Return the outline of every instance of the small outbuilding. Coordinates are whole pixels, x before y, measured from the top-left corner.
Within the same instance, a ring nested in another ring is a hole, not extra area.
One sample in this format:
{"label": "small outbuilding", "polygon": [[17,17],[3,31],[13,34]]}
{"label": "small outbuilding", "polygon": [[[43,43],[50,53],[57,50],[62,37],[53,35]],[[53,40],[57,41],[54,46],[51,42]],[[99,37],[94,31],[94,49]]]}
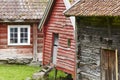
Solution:
{"label": "small outbuilding", "polygon": [[47,0],[0,0],[0,60],[4,59],[13,58],[11,59],[24,58],[33,58],[35,61],[40,60],[40,58],[38,59],[37,55],[38,55],[39,52],[39,56],[40,55],[42,51],[43,35],[38,29],[38,25],[42,17],[47,4]]}
{"label": "small outbuilding", "polygon": [[65,15],[68,16],[75,16],[76,22],[76,26],[75,30],[76,34],[76,44],[77,42],[76,58],[78,62],[76,66],[77,66],[76,70],[77,74],[77,76],[76,80],[120,80],[120,1],[118,0],[79,0],[73,6],[65,11]]}
{"label": "small outbuilding", "polygon": [[76,63],[75,54],[76,56],[75,51],[75,41],[74,36],[75,38],[74,33],[75,23],[75,19],[74,17],[68,18],[64,16],[63,12],[71,6],[71,2],[70,4],[69,0],[49,0],[49,2],[48,4],[45,12],[39,26],[40,30],[42,30],[44,35],[44,39],[43,44],[44,44],[43,49],[43,65],[49,65],[51,64],[55,66],[57,70],[61,70],[69,74],[73,75],[74,78],[75,76],[76,71],[75,67]]}

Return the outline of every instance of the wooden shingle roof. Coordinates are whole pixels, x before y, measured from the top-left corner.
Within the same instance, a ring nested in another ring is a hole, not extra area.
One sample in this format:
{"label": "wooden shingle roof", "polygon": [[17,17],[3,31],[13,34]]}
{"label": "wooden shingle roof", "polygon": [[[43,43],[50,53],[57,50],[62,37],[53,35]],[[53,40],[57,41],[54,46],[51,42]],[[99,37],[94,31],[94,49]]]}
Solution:
{"label": "wooden shingle roof", "polygon": [[50,14],[50,10],[51,10],[53,5],[55,1],[56,0],[49,0],[46,8],[42,18],[38,27],[41,31],[44,24],[47,19],[48,15]]}
{"label": "wooden shingle roof", "polygon": [[69,9],[65,11],[65,15],[70,16],[119,16],[120,14],[120,0],[80,0]]}
{"label": "wooden shingle roof", "polygon": [[49,0],[0,0],[0,19],[41,19],[42,17],[47,4],[47,1]]}

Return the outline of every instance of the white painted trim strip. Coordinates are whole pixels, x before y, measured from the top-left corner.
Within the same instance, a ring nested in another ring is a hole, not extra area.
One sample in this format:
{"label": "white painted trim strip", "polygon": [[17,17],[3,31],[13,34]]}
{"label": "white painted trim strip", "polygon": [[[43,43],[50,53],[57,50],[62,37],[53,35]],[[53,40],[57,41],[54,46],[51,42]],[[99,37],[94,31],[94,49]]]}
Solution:
{"label": "white painted trim strip", "polygon": [[70,7],[64,11],[64,13],[70,9],[72,7],[81,1],[82,0],[77,0],[76,2],[71,5],[71,7]]}
{"label": "white painted trim strip", "polygon": [[[71,6],[71,2],[70,4],[69,0],[63,0],[66,8],[68,10]],[[73,26],[75,32],[75,17],[70,17],[71,22]],[[63,11],[63,13],[64,13],[64,12]]]}

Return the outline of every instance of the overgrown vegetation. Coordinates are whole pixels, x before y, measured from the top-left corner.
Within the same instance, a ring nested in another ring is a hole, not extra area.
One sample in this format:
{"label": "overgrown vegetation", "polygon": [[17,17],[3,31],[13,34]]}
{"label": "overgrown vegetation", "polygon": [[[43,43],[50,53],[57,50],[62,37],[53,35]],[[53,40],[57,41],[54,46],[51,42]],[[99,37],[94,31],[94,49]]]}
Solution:
{"label": "overgrown vegetation", "polygon": [[102,27],[107,27],[109,25],[112,27],[119,27],[120,25],[120,17],[118,16],[115,17],[111,16],[83,16],[85,17],[80,16],[82,17],[76,18],[80,20],[77,20],[81,22],[77,22],[81,24],[82,23],[84,25],[89,26]]}
{"label": "overgrown vegetation", "polygon": [[[63,72],[62,71],[58,71],[57,75],[57,79],[61,80],[59,79],[62,78],[66,77],[66,74]],[[48,78],[49,80],[53,80],[54,79],[55,71],[56,70],[54,70],[50,72],[48,76]]]}

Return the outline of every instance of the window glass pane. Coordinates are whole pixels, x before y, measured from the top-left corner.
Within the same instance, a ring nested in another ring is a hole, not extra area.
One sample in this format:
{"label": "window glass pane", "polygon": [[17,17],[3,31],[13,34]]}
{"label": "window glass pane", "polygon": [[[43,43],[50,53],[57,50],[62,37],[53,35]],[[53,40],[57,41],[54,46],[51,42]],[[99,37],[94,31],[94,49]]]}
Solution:
{"label": "window glass pane", "polygon": [[13,32],[13,28],[10,28],[10,32]]}
{"label": "window glass pane", "polygon": [[29,29],[25,28],[25,32],[28,32],[28,30]]}
{"label": "window glass pane", "polygon": [[14,38],[12,38],[11,40],[10,38],[10,43],[18,43],[18,40]]}
{"label": "window glass pane", "polygon": [[28,32],[28,28],[21,28],[21,32]]}
{"label": "window glass pane", "polygon": [[10,43],[18,43],[18,29],[16,28],[10,28]]}
{"label": "window glass pane", "polygon": [[21,28],[21,32],[24,32],[24,28]]}
{"label": "window glass pane", "polygon": [[21,28],[20,31],[21,32],[20,35],[20,43],[28,43],[28,28]]}
{"label": "window glass pane", "polygon": [[18,38],[16,37],[18,36],[17,33],[16,34],[15,32],[14,37]]}
{"label": "window glass pane", "polygon": [[22,42],[20,43],[23,43],[23,39],[19,40]]}
{"label": "window glass pane", "polygon": [[17,43],[19,41],[16,39],[14,39],[14,42]]}
{"label": "window glass pane", "polygon": [[21,38],[25,37],[24,36],[23,32],[22,34],[21,32]]}
{"label": "window glass pane", "polygon": [[13,37],[13,33],[10,33],[10,37],[12,38]]}
{"label": "window glass pane", "polygon": [[27,43],[28,41],[28,39],[21,39],[21,43]]}
{"label": "window glass pane", "polygon": [[18,29],[16,28],[13,29],[15,30],[13,31],[18,32]]}
{"label": "window glass pane", "polygon": [[28,37],[28,33],[25,33],[25,37]]}

